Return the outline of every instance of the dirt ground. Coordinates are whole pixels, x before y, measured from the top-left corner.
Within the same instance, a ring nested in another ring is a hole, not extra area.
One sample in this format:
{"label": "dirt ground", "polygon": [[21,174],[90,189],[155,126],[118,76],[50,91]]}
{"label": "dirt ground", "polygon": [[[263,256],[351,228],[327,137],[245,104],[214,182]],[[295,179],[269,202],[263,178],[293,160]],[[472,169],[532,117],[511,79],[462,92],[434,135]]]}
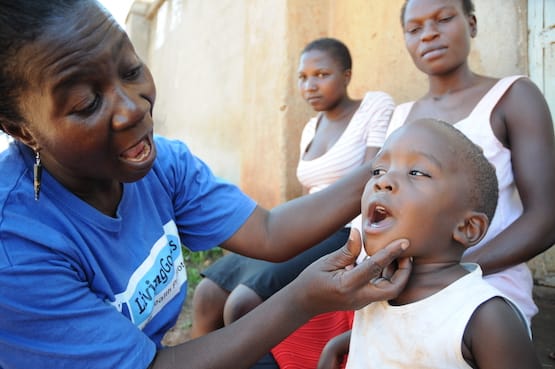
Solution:
{"label": "dirt ground", "polygon": [[[535,348],[543,369],[555,369],[555,357],[549,357],[555,353],[555,287],[535,286],[534,291],[534,297],[539,309],[539,313],[533,319],[532,326]],[[184,306],[181,314],[175,326],[166,335],[164,339],[164,344],[171,346],[184,342],[190,339],[191,313],[191,292],[188,297],[187,302]]]}
{"label": "dirt ground", "polygon": [[169,346],[173,346],[185,342],[190,339],[190,330],[192,322],[192,308],[191,304],[192,300],[192,292],[189,292],[186,302],[178,319],[174,327],[167,332],[162,341],[164,345]]}
{"label": "dirt ground", "polygon": [[551,369],[555,368],[555,357],[550,357],[555,354],[555,287],[539,286],[535,286],[534,291],[534,298],[539,308],[539,313],[532,319],[532,326],[533,338],[537,354],[540,360],[543,369]]}

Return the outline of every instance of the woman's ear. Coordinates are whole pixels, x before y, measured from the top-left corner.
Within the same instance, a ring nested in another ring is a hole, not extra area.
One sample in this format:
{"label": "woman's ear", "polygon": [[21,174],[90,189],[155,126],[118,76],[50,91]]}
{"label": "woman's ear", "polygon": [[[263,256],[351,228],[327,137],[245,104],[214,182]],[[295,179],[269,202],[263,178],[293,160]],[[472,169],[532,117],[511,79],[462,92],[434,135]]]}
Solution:
{"label": "woman's ear", "polygon": [[14,124],[10,123],[8,124],[2,123],[1,126],[3,131],[9,135],[14,139],[19,141],[32,148],[35,148],[36,142],[33,136],[24,124]]}
{"label": "woman's ear", "polygon": [[471,38],[475,38],[477,34],[477,19],[475,15],[471,15],[469,16],[468,17],[469,21],[470,33]]}
{"label": "woman's ear", "polygon": [[489,226],[489,218],[483,213],[474,211],[470,211],[461,222],[457,224],[453,233],[453,238],[464,246],[465,248],[473,246],[480,242],[485,235]]}
{"label": "woman's ear", "polygon": [[346,69],[344,72],[345,82],[345,86],[348,86],[350,82],[352,74],[352,70],[350,69]]}

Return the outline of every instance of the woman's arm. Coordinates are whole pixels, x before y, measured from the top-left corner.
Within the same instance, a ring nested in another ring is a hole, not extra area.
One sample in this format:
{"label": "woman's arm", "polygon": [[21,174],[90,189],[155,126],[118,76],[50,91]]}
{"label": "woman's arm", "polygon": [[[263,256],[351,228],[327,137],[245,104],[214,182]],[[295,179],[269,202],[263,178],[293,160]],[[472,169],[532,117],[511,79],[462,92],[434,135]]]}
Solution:
{"label": "woman's arm", "polygon": [[375,156],[380,149],[379,147],[367,147],[365,154],[364,161],[364,163],[368,163],[372,161]]}
{"label": "woman's arm", "polygon": [[365,164],[351,172],[323,190],[306,196],[302,196],[275,207],[271,211],[258,207],[243,225],[232,237],[222,244],[222,247],[237,253],[255,258],[263,259],[271,261],[283,261],[318,243],[336,231],[360,213],[360,202],[363,189],[370,176],[370,164]]}
{"label": "woman's arm", "polygon": [[408,242],[394,242],[365,262],[347,270],[345,266],[353,264],[361,246],[360,236],[352,236],[348,244],[339,250],[320,259],[307,268],[292,282],[249,313],[230,325],[201,337],[160,351],[150,367],[151,369],[166,368],[211,369],[226,368],[248,368],[280,341],[313,316],[328,311],[357,309],[373,301],[391,299],[400,293],[408,279],[411,267],[408,258],[401,259],[399,268],[390,281],[382,279],[376,284],[369,283],[372,278],[381,274],[383,267],[390,264],[408,244]]}
{"label": "woman's arm", "polygon": [[529,260],[547,249],[555,243],[555,218],[552,213],[555,206],[555,149],[553,124],[547,103],[538,88],[529,79],[519,79],[503,98],[492,116],[492,120],[503,121],[500,125],[493,121],[494,127],[503,127],[505,131],[496,130],[497,137],[501,132],[501,141],[511,150],[514,178],[523,206],[523,213],[519,218],[482,248],[465,259],[465,261],[472,261],[480,264],[486,275]]}

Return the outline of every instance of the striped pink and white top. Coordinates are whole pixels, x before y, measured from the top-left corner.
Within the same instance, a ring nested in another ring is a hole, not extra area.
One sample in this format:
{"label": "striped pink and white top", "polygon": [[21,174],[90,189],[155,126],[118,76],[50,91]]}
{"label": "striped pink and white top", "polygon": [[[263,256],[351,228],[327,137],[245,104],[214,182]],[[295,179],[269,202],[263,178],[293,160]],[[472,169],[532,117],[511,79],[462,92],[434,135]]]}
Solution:
{"label": "striped pink and white top", "polygon": [[386,92],[375,91],[366,93],[358,109],[354,114],[345,130],[339,139],[326,153],[319,157],[311,160],[303,160],[303,155],[314,138],[320,113],[308,121],[303,130],[300,143],[300,156],[297,168],[297,177],[301,184],[309,189],[309,194],[318,191],[326,187],[352,170],[363,164],[367,147],[381,147],[384,142],[390,118],[395,106],[393,99]]}

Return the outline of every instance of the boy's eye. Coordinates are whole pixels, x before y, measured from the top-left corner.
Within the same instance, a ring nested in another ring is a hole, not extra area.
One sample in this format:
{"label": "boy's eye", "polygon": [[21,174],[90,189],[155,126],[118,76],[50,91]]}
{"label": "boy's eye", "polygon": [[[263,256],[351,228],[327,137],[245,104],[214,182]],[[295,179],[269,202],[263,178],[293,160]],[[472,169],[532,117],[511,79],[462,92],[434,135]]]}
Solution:
{"label": "boy's eye", "polygon": [[426,173],[419,170],[410,170],[409,173],[412,176],[418,176],[431,177],[430,175]]}
{"label": "boy's eye", "polygon": [[376,168],[378,169],[373,169],[372,172],[372,176],[378,176],[385,173],[385,170],[380,168]]}

